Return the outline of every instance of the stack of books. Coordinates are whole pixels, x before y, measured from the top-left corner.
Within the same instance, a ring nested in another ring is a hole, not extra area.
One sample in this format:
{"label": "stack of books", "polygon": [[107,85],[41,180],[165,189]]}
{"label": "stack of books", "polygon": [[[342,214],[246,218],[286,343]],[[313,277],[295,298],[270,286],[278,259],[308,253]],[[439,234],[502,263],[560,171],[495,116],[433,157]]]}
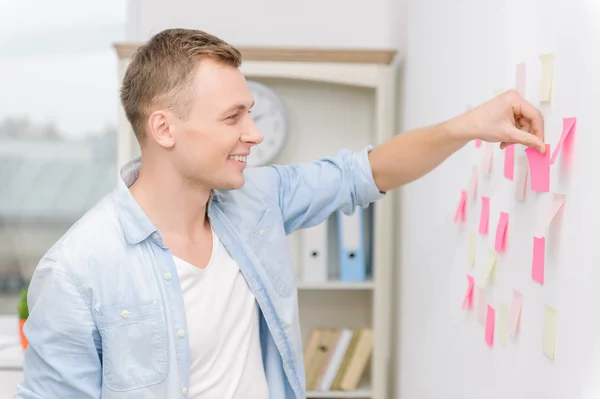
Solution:
{"label": "stack of books", "polygon": [[352,391],[356,390],[371,356],[373,345],[373,330],[369,328],[352,329],[314,328],[311,332],[304,350],[304,363],[306,375],[306,391]]}

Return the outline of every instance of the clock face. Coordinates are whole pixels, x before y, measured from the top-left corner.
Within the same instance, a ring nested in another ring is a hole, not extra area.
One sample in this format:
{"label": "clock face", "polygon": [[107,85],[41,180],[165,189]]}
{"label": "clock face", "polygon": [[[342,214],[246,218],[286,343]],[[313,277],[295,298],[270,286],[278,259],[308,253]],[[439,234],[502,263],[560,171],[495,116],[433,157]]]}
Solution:
{"label": "clock face", "polygon": [[248,166],[259,166],[267,164],[273,160],[282,150],[286,141],[288,133],[288,123],[285,109],[282,101],[272,89],[265,85],[254,81],[247,81],[248,86],[253,95],[255,103],[251,115],[257,127],[264,137],[263,142],[253,147],[247,161]]}

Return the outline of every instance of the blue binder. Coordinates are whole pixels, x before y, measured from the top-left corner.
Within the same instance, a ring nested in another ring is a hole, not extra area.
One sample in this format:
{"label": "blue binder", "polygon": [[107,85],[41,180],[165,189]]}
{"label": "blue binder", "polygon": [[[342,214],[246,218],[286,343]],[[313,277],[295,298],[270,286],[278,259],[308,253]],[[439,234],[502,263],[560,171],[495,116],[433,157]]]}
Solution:
{"label": "blue binder", "polygon": [[352,282],[366,281],[366,273],[365,228],[365,220],[363,209],[358,207],[352,215],[345,215],[342,211],[337,211],[338,242],[339,256],[339,272],[341,281]]}

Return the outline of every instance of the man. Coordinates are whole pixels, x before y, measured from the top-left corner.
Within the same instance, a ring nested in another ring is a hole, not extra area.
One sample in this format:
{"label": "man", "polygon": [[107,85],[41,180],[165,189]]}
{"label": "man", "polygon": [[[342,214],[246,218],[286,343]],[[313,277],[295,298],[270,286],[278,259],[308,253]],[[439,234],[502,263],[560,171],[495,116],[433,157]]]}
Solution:
{"label": "man", "polygon": [[340,151],[337,156],[301,165],[245,168],[247,154],[264,139],[250,117],[253,99],[240,70],[241,53],[223,41],[202,31],[175,29],[161,32],[138,50],[125,74],[121,95],[122,105],[141,145],[142,157],[123,167],[118,188],[80,219],[44,256],[35,270],[29,289],[30,316],[24,328],[29,343],[24,362],[24,379],[15,397],[19,399],[47,398],[108,399],[135,398],[305,398],[304,371],[293,269],[285,234],[322,222],[337,209],[349,213],[382,197],[388,191],[421,177],[474,138],[503,144],[519,143],[545,151],[541,114],[512,90],[452,120],[399,135],[377,148],[358,152]]}

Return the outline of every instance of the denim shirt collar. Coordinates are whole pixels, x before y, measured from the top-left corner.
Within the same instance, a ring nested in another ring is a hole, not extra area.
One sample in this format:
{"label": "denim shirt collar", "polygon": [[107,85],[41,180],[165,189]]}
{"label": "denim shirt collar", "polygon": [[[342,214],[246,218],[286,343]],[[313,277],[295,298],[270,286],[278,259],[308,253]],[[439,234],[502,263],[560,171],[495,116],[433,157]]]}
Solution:
{"label": "denim shirt collar", "polygon": [[[159,245],[164,246],[162,239],[158,230],[149,219],[130,192],[129,188],[138,178],[141,165],[141,157],[137,157],[126,164],[120,170],[120,175],[115,192],[116,211],[124,232],[126,239],[129,244],[137,244],[145,240],[154,233],[158,234],[156,240]],[[209,200],[209,207],[213,205],[213,202],[220,202],[222,199],[217,191],[212,191]]]}

